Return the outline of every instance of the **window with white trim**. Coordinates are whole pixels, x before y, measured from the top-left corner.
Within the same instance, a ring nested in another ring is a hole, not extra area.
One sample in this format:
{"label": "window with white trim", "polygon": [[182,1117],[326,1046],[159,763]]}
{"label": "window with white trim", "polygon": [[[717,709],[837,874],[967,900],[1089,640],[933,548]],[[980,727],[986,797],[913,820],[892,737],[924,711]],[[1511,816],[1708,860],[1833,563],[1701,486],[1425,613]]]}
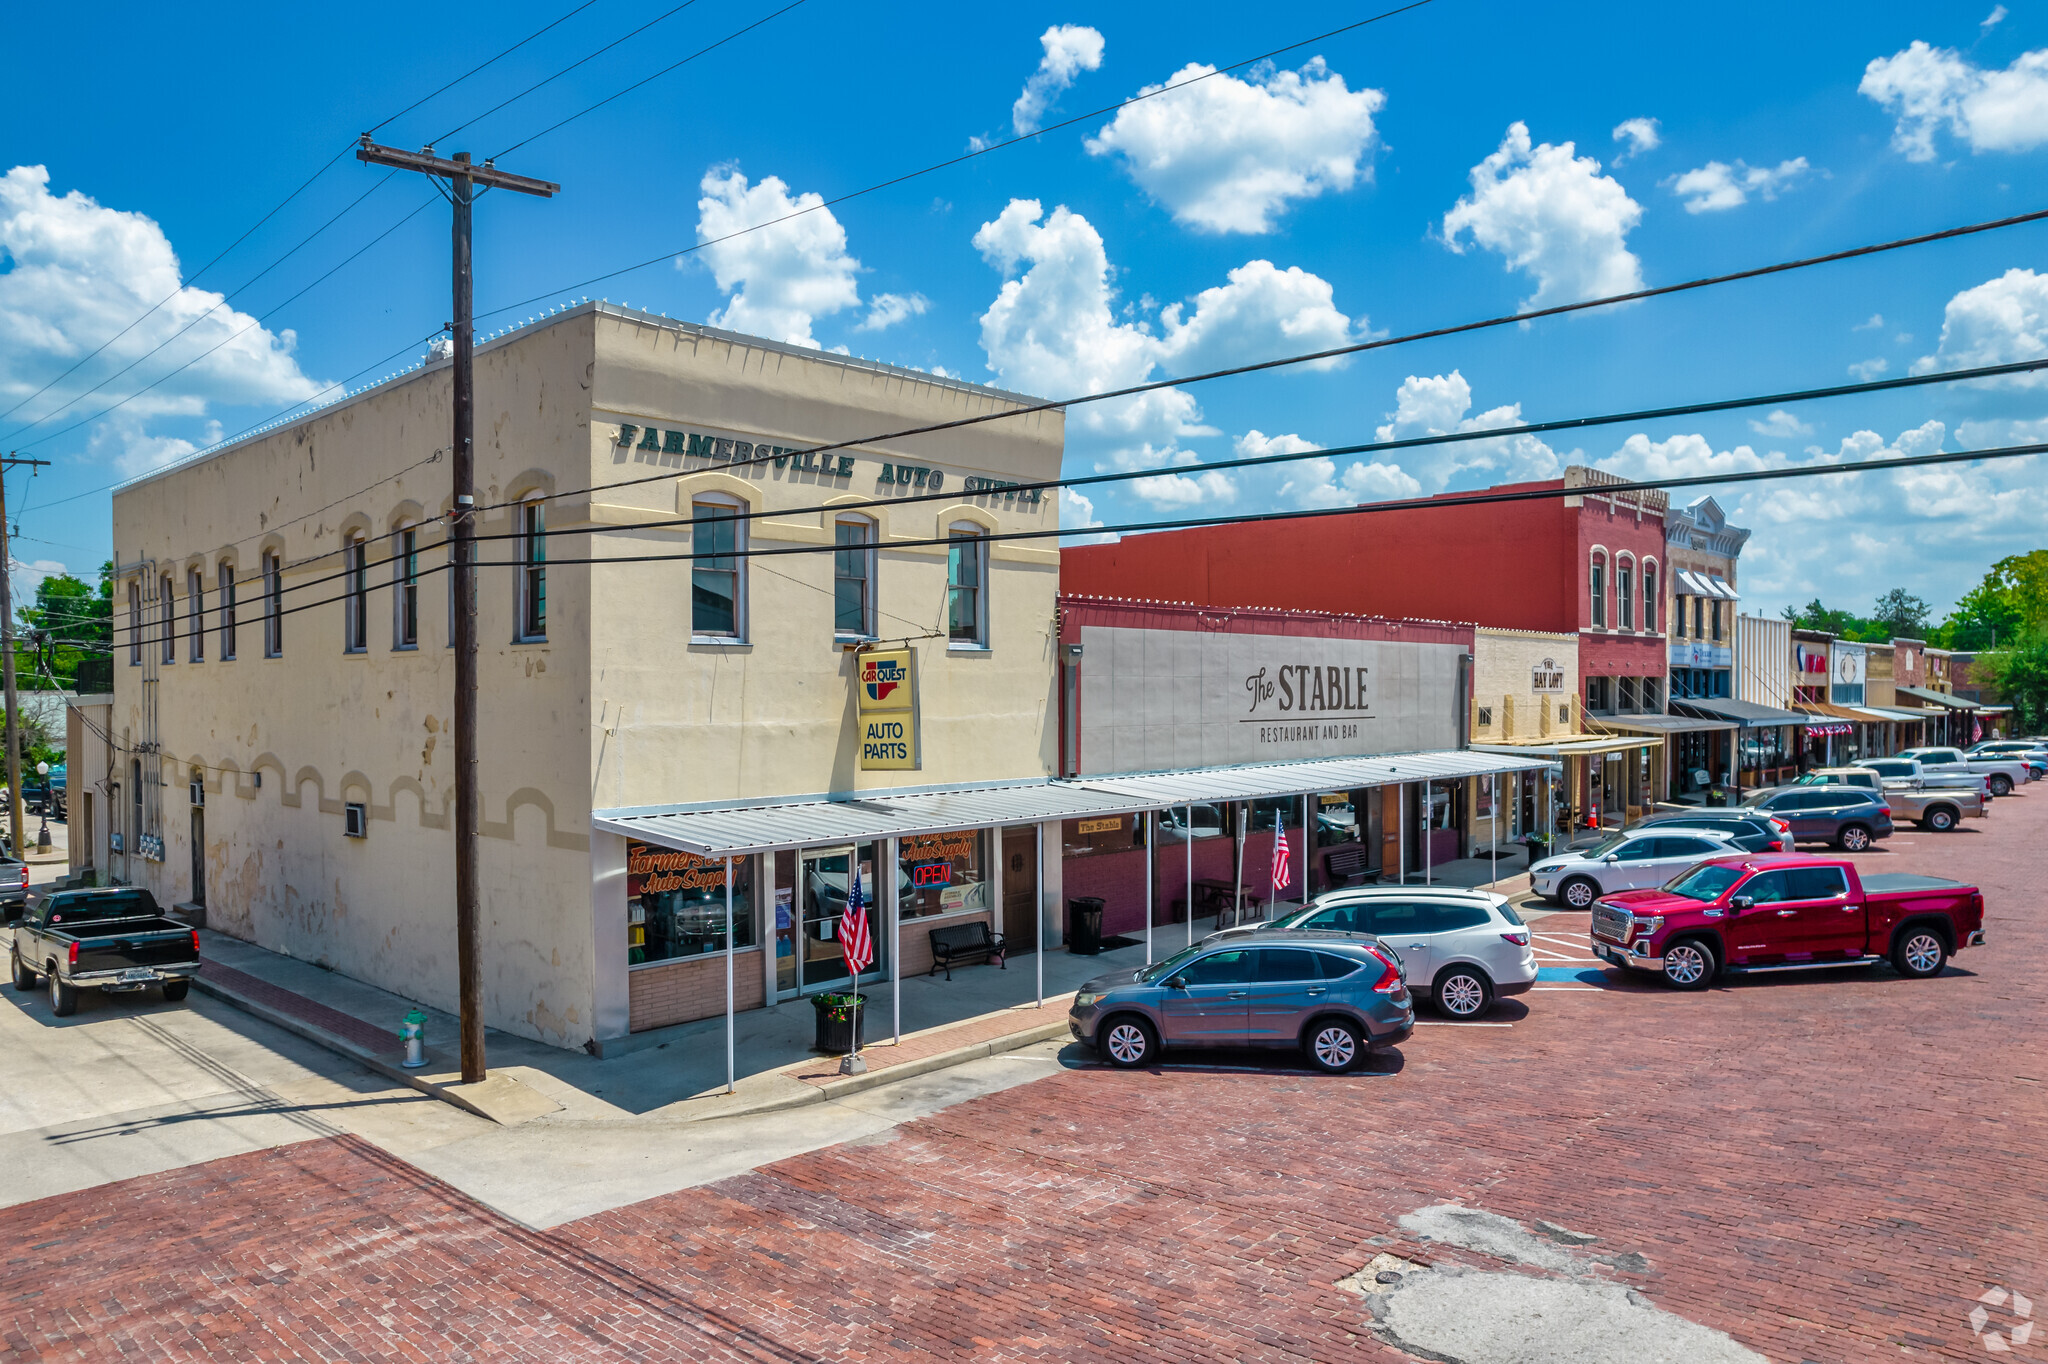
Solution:
{"label": "window with white trim", "polygon": [[738,519],[741,509],[737,501],[708,495],[692,500],[692,583],[692,635],[700,638],[740,640],[745,637],[745,578],[744,574],[745,522]]}
{"label": "window with white trim", "polygon": [[262,575],[264,586],[264,606],[265,656],[274,658],[283,656],[283,591],[281,553],[267,550],[262,556]]}
{"label": "window with white trim", "polygon": [[1634,567],[1632,559],[1625,555],[1617,558],[1615,570],[1616,606],[1617,628],[1626,631],[1634,629]]}
{"label": "window with white trim", "polygon": [[984,527],[973,523],[956,523],[949,528],[948,585],[948,647],[986,647],[988,642],[986,585],[987,545]]}
{"label": "window with white trim", "polygon": [[1646,632],[1655,633],[1658,628],[1658,614],[1660,606],[1658,565],[1655,560],[1645,560],[1642,569],[1642,629]]}
{"label": "window with white trim", "polygon": [[358,653],[367,651],[367,542],[360,533],[351,535],[344,547],[343,558],[344,614],[344,647],[346,652]]}
{"label": "window with white trim", "polygon": [[205,634],[203,574],[201,568],[188,568],[187,579],[188,615],[188,661],[197,663],[205,660],[204,639]]}
{"label": "window with white trim", "polygon": [[161,662],[165,664],[175,663],[176,629],[174,579],[168,573],[160,576],[159,627],[161,634]]}
{"label": "window with white trim", "polygon": [[236,567],[231,561],[223,560],[217,566],[217,584],[219,649],[221,661],[233,661],[236,656]]}
{"label": "window with white trim", "polygon": [[543,502],[537,499],[522,503],[515,509],[517,564],[515,587],[515,642],[544,642],[546,638],[546,543]]}
{"label": "window with white trim", "polygon": [[393,647],[397,650],[417,649],[419,626],[418,528],[409,526],[398,529],[393,535],[394,623]]}
{"label": "window with white trim", "polygon": [[1592,557],[1590,571],[1590,624],[1593,629],[1604,629],[1607,625],[1607,590],[1606,583],[1607,559],[1604,553],[1596,552]]}
{"label": "window with white trim", "polygon": [[131,579],[128,584],[129,644],[129,666],[140,666],[143,660],[143,639],[144,617],[142,602],[142,589],[139,579]]}
{"label": "window with white trim", "polygon": [[840,638],[873,638],[875,634],[875,540],[873,523],[864,517],[846,516],[835,522],[834,581],[834,634]]}

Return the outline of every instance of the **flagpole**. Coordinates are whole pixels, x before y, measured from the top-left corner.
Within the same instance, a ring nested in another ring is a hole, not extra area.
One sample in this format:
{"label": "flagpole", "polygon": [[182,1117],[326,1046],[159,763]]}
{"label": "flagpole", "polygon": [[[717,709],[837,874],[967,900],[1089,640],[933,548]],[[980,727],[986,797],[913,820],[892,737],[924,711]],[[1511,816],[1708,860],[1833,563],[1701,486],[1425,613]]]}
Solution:
{"label": "flagpole", "polygon": [[1193,806],[1191,802],[1186,808],[1186,827],[1184,831],[1185,863],[1184,903],[1186,908],[1187,946],[1193,946],[1193,923],[1195,915],[1192,868],[1193,824]]}
{"label": "flagpole", "polygon": [[[894,1045],[901,1045],[900,913],[898,871],[901,864],[897,837],[891,836],[885,843],[888,862],[887,889],[888,918],[890,927],[891,961],[892,1015]],[[877,875],[883,874],[885,869],[877,866]]]}
{"label": "flagpole", "polygon": [[1042,1008],[1044,1000],[1044,976],[1043,963],[1046,952],[1045,911],[1046,888],[1045,822],[1040,820],[1036,826],[1036,850],[1037,870],[1035,888],[1037,911],[1034,917],[1034,931],[1038,940],[1035,945],[1034,956],[1036,967],[1036,1008]]}
{"label": "flagpole", "polygon": [[728,855],[725,859],[725,949],[726,1041],[728,1080],[726,1090],[728,1094],[735,1092],[735,1041],[734,1037],[735,1019],[733,966],[733,899],[732,858]]}

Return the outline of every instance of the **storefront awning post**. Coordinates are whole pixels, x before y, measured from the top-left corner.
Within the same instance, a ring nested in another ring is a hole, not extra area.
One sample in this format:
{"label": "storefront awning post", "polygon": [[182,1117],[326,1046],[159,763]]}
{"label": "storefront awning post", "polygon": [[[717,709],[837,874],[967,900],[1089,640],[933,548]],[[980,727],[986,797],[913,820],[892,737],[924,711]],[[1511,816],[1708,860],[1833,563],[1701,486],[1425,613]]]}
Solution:
{"label": "storefront awning post", "polygon": [[1043,1008],[1044,978],[1043,964],[1046,951],[1046,884],[1045,821],[1036,822],[1036,849],[1037,873],[1035,885],[1038,911],[1036,915],[1034,931],[1038,939],[1034,952],[1036,975],[1036,1007]]}
{"label": "storefront awning post", "polygon": [[1423,839],[1425,858],[1425,886],[1433,885],[1433,820],[1434,812],[1433,793],[1434,781],[1424,782],[1421,790]]}
{"label": "storefront awning post", "polygon": [[1147,966],[1153,962],[1154,870],[1157,833],[1157,821],[1152,811],[1141,812],[1138,818],[1142,821],[1145,870],[1145,933]]}
{"label": "storefront awning post", "polygon": [[1186,806],[1186,826],[1184,832],[1185,873],[1184,892],[1185,918],[1187,929],[1187,946],[1193,946],[1193,923],[1195,915],[1195,901],[1193,893],[1192,852],[1194,839],[1193,830],[1193,804]]}
{"label": "storefront awning post", "polygon": [[735,1067],[733,1063],[733,860],[725,857],[725,1092],[732,1093]]}
{"label": "storefront awning post", "polygon": [[1302,798],[1303,827],[1302,834],[1302,867],[1300,897],[1304,906],[1309,902],[1311,890],[1309,875],[1312,830],[1310,806],[1311,797],[1306,792]]}
{"label": "storefront awning post", "polygon": [[[894,1044],[900,1046],[902,1038],[901,1028],[900,913],[900,899],[898,885],[898,871],[900,867],[899,840],[893,836],[886,840],[888,917],[891,948],[891,973],[892,1025]],[[877,867],[878,875],[884,869]]]}
{"label": "storefront awning post", "polygon": [[1234,855],[1233,924],[1241,922],[1243,915],[1243,858],[1249,809],[1249,802],[1240,802],[1233,828]]}
{"label": "storefront awning post", "polygon": [[1406,785],[1399,783],[1396,787],[1397,801],[1397,871],[1396,884],[1405,884],[1405,811],[1406,801],[1405,797]]}
{"label": "storefront awning post", "polygon": [[1500,831],[1499,788],[1499,777],[1497,773],[1490,776],[1490,798],[1489,805],[1490,813],[1489,838],[1491,853],[1490,884],[1498,881],[1498,844]]}

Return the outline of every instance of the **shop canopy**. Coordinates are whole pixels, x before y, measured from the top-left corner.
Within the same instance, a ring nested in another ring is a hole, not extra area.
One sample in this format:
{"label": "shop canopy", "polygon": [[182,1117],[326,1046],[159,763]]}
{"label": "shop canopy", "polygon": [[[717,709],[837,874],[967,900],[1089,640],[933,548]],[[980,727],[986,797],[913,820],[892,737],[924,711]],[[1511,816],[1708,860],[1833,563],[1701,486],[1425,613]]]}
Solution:
{"label": "shop canopy", "polygon": [[1923,688],[1901,685],[1894,688],[1898,694],[1948,710],[1973,711],[1983,708],[1978,704],[1953,695]]}
{"label": "shop canopy", "polygon": [[596,811],[592,822],[597,830],[713,858],[892,837],[899,838],[1197,804],[1300,796],[1427,780],[1441,780],[1540,769],[1550,765],[1543,757],[1460,750],[1360,758],[1350,758],[902,791],[870,791],[843,798],[819,797],[736,804],[629,808]]}
{"label": "shop canopy", "polygon": [[1674,699],[1670,703],[1675,713],[1731,721],[1743,728],[1769,728],[1790,725],[1802,725],[1810,718],[1803,714],[1753,702],[1729,698],[1697,699]]}
{"label": "shop canopy", "polygon": [[1924,715],[1920,713],[1908,714],[1871,707],[1851,707],[1870,720],[1888,723],[1899,723],[1924,719]]}
{"label": "shop canopy", "polygon": [[[1870,723],[1874,717],[1860,709],[1823,702],[1796,702],[1794,708],[1812,717],[1825,720],[1844,721],[1854,724]],[[1815,727],[1813,721],[1809,719],[1807,726],[1810,730]],[[1844,732],[1836,729],[1829,732]]]}
{"label": "shop canopy", "polygon": [[1737,600],[1738,595],[1731,585],[1721,578],[1704,572],[1685,570],[1680,570],[1677,577],[1690,595]]}
{"label": "shop canopy", "polygon": [[1588,717],[1588,722],[1603,729],[1630,733],[1663,735],[1667,734],[1734,731],[1740,727],[1732,721],[1666,714],[1642,714],[1638,715]]}
{"label": "shop canopy", "polygon": [[1540,756],[1552,762],[1566,758],[1617,754],[1627,750],[1661,746],[1663,738],[1633,735],[1589,734],[1560,736],[1552,741],[1513,745],[1473,745],[1475,750],[1496,754],[1523,754]]}

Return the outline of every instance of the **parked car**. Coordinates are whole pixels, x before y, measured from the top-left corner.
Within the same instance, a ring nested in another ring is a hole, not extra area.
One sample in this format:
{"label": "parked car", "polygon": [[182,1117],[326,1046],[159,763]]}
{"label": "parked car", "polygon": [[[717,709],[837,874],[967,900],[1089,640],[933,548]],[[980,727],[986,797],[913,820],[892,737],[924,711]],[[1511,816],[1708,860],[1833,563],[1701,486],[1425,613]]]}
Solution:
{"label": "parked car", "polygon": [[1961,788],[1928,790],[1907,779],[1888,779],[1867,767],[1815,769],[1801,776],[1795,786],[1837,786],[1877,792],[1883,796],[1895,822],[1904,817],[1933,832],[1952,832],[1964,817],[1983,818],[1987,812],[1987,801],[1980,791]]}
{"label": "parked car", "polygon": [[11,855],[0,856],[0,912],[11,918],[19,915],[25,906],[30,878],[28,864]]}
{"label": "parked car", "polygon": [[1349,934],[1298,930],[1246,939],[1199,943],[1148,967],[1116,971],[1090,980],[1077,991],[1069,1016],[1071,1034],[1120,1068],[1154,1064],[1163,1048],[1232,1046],[1301,1049],[1313,1065],[1331,1074],[1349,1069],[1368,1053],[1396,1045],[1411,1035],[1414,1021],[1413,1001],[1397,958],[1373,941]]}
{"label": "parked car", "polygon": [[1848,859],[1784,855],[1713,858],[1660,890],[1627,892],[1603,898],[1593,908],[1591,935],[1593,952],[1611,965],[1658,974],[1678,989],[1702,989],[1724,974],[1871,965],[1888,958],[1901,975],[1923,979],[1940,973],[1949,957],[1965,946],[1983,946],[1983,897],[1976,887],[1940,878],[1903,874],[1864,874]]}
{"label": "parked car", "polygon": [[1427,887],[1376,886],[1332,890],[1273,922],[1223,929],[1204,940],[1263,938],[1295,930],[1320,930],[1369,935],[1397,956],[1412,991],[1450,1017],[1463,1020],[1483,1017],[1500,997],[1524,993],[1535,983],[1538,967],[1528,929],[1505,896],[1477,890]]}
{"label": "parked car", "polygon": [[1793,841],[1789,825],[1782,820],[1745,810],[1723,809],[1672,812],[1648,816],[1630,827],[1630,831],[1649,829],[1718,829],[1728,832],[1736,846],[1748,851],[1793,851]]}
{"label": "parked car", "polygon": [[1840,786],[1763,788],[1746,796],[1744,805],[1789,823],[1796,843],[1824,842],[1848,851],[1865,851],[1874,841],[1890,837],[1894,829],[1890,807],[1882,792]]}
{"label": "parked car", "polygon": [[2048,764],[2048,746],[2036,741],[2021,739],[2008,740],[1991,740],[1980,742],[1965,751],[1965,759],[1994,758],[2017,758],[2033,763]]}
{"label": "parked car", "polygon": [[160,986],[167,1001],[183,1000],[200,965],[198,931],[161,915],[151,893],[138,887],[54,891],[30,896],[25,907],[6,909],[14,987],[26,993],[46,979],[53,1013],[61,1017],[75,1013],[79,990],[92,989],[119,993]]}
{"label": "parked car", "polygon": [[1725,853],[1736,847],[1732,835],[1721,829],[1689,828],[1667,832],[1652,830],[1614,834],[1594,845],[1535,863],[1529,870],[1534,893],[1574,909],[1588,909],[1603,893],[1661,885],[1708,857]]}
{"label": "parked car", "polygon": [[2007,796],[2014,787],[2026,784],[2031,778],[2026,765],[2018,760],[1995,757],[1967,759],[1960,749],[1952,747],[1925,747],[1903,750],[1898,756],[1918,760],[1928,772],[1974,772],[1983,774],[1988,778],[1992,795],[1999,797]]}
{"label": "parked car", "polygon": [[1902,757],[1858,760],[1849,766],[1867,769],[1888,780],[1909,782],[1913,789],[1948,789],[1976,791],[1987,804],[1992,798],[1989,779],[1984,774],[1965,771],[1930,771],[1915,759]]}

